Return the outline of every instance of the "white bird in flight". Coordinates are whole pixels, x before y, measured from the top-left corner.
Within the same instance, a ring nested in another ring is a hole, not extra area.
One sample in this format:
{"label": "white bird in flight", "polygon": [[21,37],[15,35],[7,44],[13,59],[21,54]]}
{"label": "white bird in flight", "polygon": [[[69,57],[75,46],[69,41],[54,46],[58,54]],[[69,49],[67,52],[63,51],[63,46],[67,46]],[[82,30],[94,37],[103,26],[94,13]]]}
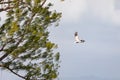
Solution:
{"label": "white bird in flight", "polygon": [[86,41],[81,39],[80,39],[78,35],[78,32],[75,32],[74,37],[75,35],[75,43],[84,43]]}

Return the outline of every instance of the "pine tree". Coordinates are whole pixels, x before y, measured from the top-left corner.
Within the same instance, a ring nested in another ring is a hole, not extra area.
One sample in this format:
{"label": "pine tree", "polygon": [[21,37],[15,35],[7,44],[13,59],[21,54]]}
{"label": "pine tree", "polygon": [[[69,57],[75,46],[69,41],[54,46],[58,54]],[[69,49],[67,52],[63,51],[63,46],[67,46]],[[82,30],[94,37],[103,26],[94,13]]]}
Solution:
{"label": "pine tree", "polygon": [[[49,35],[48,27],[49,27],[54,23],[58,23],[59,20],[62,14],[55,11],[51,11],[50,8],[54,4],[46,2],[48,0],[1,0],[0,2],[0,6],[4,6],[2,7],[0,7],[0,12],[6,11],[6,18],[5,22],[1,25],[0,26],[0,68],[4,70],[4,69],[7,70],[16,75],[19,77],[23,78],[25,80],[52,80],[58,77],[59,60],[59,56],[60,56],[59,52],[55,52],[54,49],[57,48],[57,45],[48,39]],[[20,74],[21,72],[25,74]]]}

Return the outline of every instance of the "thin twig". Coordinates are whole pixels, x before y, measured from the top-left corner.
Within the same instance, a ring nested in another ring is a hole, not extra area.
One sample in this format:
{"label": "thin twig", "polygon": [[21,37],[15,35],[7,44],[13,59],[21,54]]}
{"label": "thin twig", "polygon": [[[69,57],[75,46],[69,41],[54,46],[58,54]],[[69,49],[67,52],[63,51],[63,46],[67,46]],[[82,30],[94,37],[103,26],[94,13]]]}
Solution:
{"label": "thin twig", "polygon": [[8,67],[4,67],[6,68],[14,74],[20,77],[21,78],[26,79],[26,78],[18,74]]}

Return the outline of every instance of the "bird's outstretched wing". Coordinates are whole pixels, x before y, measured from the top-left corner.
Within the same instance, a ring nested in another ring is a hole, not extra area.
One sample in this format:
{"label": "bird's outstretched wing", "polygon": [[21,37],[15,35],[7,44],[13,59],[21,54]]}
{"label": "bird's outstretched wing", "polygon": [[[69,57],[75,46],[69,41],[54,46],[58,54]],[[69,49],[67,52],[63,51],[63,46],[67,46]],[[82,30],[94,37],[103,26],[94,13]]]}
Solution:
{"label": "bird's outstretched wing", "polygon": [[85,42],[85,40],[81,40],[78,35],[78,32],[75,32],[74,37],[75,35],[75,43],[81,43]]}

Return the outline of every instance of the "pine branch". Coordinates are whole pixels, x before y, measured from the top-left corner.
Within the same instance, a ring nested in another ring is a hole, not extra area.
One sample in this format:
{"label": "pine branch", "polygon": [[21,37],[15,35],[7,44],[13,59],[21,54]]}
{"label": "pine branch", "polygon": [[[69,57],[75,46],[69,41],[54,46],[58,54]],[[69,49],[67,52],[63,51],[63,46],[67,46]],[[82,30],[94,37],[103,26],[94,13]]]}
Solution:
{"label": "pine branch", "polygon": [[9,10],[10,9],[14,7],[5,7],[7,8],[2,8],[1,7],[0,12]]}
{"label": "pine branch", "polygon": [[[25,22],[24,24],[25,24],[29,25],[33,19],[36,14],[37,13],[34,13],[31,18],[31,19]],[[44,0],[42,4],[40,5],[43,6],[47,0]]]}
{"label": "pine branch", "polygon": [[0,0],[0,2],[3,1],[5,0]]}
{"label": "pine branch", "polygon": [[0,4],[9,4],[15,2],[13,1],[9,1],[5,2],[0,2]]}
{"label": "pine branch", "polygon": [[6,53],[0,58],[0,62],[1,61],[9,55],[10,54]]}
{"label": "pine branch", "polygon": [[21,78],[26,79],[25,77],[18,74],[8,67],[4,67],[6,68],[14,74]]}
{"label": "pine branch", "polygon": [[47,0],[44,0],[42,4],[40,5],[43,6]]}
{"label": "pine branch", "polygon": [[[0,12],[9,10],[10,9],[15,8],[9,4],[11,4],[15,2],[16,1],[12,1],[8,0],[7,2],[4,2],[4,0],[1,0],[0,3],[0,5],[7,5],[7,7],[5,8],[0,8]],[[22,5],[23,4],[27,4],[23,2],[23,0],[19,0],[18,3],[20,1]],[[20,4],[19,3],[19,5],[20,5]]]}
{"label": "pine branch", "polygon": [[0,52],[3,51],[4,47],[7,45],[5,43],[0,50]]}
{"label": "pine branch", "polygon": [[[9,53],[5,53],[1,58],[0,56],[0,61],[1,61],[9,55],[12,51]],[[22,36],[20,40],[17,42],[16,47],[18,47],[18,45],[22,42],[23,36]]]}
{"label": "pine branch", "polygon": [[0,62],[0,67],[6,68],[7,69],[14,74],[21,78],[26,79],[25,77],[20,75],[21,74],[17,74],[14,70],[13,72],[13,69],[12,69],[7,66],[2,62]]}

